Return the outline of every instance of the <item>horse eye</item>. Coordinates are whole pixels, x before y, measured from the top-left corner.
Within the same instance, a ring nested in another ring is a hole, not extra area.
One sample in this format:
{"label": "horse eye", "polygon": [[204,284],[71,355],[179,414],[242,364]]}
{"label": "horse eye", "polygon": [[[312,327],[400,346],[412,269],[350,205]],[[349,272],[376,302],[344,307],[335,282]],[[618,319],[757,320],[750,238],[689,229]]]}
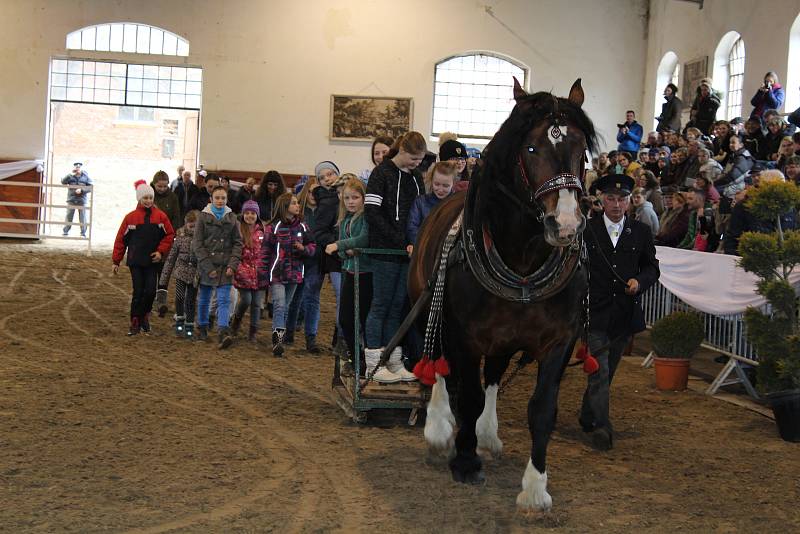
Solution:
{"label": "horse eye", "polygon": [[531,145],[530,144],[527,148],[528,152],[530,153],[534,153],[535,151],[535,147]]}

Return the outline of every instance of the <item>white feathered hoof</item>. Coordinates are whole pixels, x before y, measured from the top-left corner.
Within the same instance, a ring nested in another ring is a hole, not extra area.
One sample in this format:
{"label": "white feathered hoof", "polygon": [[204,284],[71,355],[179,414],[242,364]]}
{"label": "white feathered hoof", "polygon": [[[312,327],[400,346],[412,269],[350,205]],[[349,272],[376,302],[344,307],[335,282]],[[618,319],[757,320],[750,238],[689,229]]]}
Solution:
{"label": "white feathered hoof", "polygon": [[454,448],[455,432],[455,420],[449,404],[449,395],[447,391],[444,378],[437,374],[435,383],[432,388],[430,400],[428,404],[426,422],[424,430],[424,436],[432,452],[449,456]]}
{"label": "white feathered hoof", "polygon": [[552,506],[552,498],[546,490],[547,484],[547,472],[541,473],[532,465],[530,458],[522,480],[522,486],[523,490],[518,495],[516,501],[518,508],[522,511],[537,511],[546,512],[550,510]]}
{"label": "white feathered hoof", "polygon": [[476,427],[477,447],[479,454],[488,458],[498,458],[501,456],[503,445],[502,441],[498,438],[498,422],[496,409],[496,405],[498,389],[498,385],[491,385],[486,389],[485,396],[485,403],[483,412],[476,422]]}

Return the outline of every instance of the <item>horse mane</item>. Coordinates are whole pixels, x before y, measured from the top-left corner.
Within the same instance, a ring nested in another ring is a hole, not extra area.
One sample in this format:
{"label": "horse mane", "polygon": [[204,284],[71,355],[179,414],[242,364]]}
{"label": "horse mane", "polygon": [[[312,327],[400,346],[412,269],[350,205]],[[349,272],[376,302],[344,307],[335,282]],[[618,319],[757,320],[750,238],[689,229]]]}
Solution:
{"label": "horse mane", "polygon": [[558,111],[570,125],[576,127],[584,134],[589,152],[595,153],[597,146],[597,136],[593,123],[581,108],[565,98],[556,97],[548,92],[538,92],[521,98],[514,107],[510,115],[501,126],[486,148],[486,161],[479,178],[486,178],[493,175],[502,176],[510,176],[517,161],[517,155],[522,147],[527,133],[539,122],[555,111],[555,102],[557,101]]}

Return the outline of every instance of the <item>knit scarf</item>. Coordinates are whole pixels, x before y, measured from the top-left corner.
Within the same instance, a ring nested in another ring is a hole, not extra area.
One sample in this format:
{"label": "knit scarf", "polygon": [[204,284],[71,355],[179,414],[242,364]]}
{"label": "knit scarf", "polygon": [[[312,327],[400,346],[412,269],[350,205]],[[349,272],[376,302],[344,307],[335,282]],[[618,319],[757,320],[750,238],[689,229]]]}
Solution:
{"label": "knit scarf", "polygon": [[212,204],[210,207],[211,211],[218,220],[222,218],[225,213],[225,206],[220,207],[218,208]]}

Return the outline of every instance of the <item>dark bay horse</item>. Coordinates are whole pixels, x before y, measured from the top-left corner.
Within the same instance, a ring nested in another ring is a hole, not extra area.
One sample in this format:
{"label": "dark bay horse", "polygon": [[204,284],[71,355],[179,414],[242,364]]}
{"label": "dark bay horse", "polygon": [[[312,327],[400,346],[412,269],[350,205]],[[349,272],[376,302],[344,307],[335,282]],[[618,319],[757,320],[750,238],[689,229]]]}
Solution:
{"label": "dark bay horse", "polygon": [[[536,388],[528,406],[528,422],[533,445],[516,504],[523,509],[549,510],[552,500],[546,489],[546,448],[556,420],[559,384],[582,325],[583,300],[587,290],[587,269],[582,264],[582,234],[586,222],[579,206],[587,151],[595,149],[596,137],[592,123],[581,108],[585,97],[578,79],[566,99],[543,92],[528,95],[515,80],[515,107],[487,147],[484,166],[465,194],[453,195],[432,212],[421,229],[409,271],[409,292],[415,302],[438,269],[447,233],[460,235],[448,262],[442,308],[441,345],[451,371],[447,379],[451,391],[456,391],[460,427],[455,438],[455,455],[449,463],[455,481],[479,484],[484,478],[477,447],[499,454],[503,446],[497,435],[496,402],[499,382],[513,355],[522,350],[536,356],[539,366]],[[425,438],[433,448],[451,448],[455,424],[444,379],[437,373],[428,410]],[[485,392],[481,385],[480,366],[484,357]]]}

